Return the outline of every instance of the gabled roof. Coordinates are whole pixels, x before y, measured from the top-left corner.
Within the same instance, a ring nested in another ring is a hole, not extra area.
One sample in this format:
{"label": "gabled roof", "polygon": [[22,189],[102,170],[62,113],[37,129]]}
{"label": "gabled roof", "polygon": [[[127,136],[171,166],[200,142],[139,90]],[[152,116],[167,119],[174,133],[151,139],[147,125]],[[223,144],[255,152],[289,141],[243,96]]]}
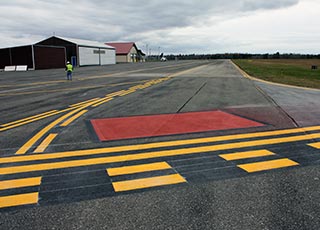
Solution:
{"label": "gabled roof", "polygon": [[51,38],[56,38],[60,39],[73,43],[77,45],[91,47],[106,48],[111,49],[115,49],[114,47],[107,45],[101,42],[87,40],[72,38],[56,36],[52,36]]}
{"label": "gabled roof", "polygon": [[144,54],[143,51],[139,49],[138,52],[140,55],[145,56],[146,56],[145,52]]}
{"label": "gabled roof", "polygon": [[133,46],[134,47],[138,50],[134,42],[106,42],[108,43],[104,43],[108,45],[116,48],[116,54],[122,54],[124,55],[129,54],[129,53]]}

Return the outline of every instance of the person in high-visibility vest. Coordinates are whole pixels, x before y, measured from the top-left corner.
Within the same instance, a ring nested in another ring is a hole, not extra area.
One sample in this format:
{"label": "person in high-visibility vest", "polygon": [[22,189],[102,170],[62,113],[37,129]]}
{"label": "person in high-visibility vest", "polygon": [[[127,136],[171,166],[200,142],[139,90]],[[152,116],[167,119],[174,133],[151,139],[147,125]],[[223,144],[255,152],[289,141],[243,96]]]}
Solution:
{"label": "person in high-visibility vest", "polygon": [[70,64],[69,60],[66,65],[67,76],[67,80],[71,80],[72,82],[72,78],[73,66],[74,65]]}

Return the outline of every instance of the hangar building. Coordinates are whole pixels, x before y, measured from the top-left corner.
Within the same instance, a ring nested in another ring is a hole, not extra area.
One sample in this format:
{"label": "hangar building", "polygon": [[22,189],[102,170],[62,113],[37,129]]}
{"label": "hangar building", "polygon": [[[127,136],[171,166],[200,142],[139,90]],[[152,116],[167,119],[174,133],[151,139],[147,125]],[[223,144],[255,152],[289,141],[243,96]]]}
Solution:
{"label": "hangar building", "polygon": [[8,48],[0,49],[0,69],[4,69],[6,65],[7,66],[27,66],[28,69],[40,69],[63,68],[65,65],[66,58],[65,55],[65,48],[56,46],[57,47],[38,45],[27,45],[25,46],[14,47]]}
{"label": "hangar building", "polygon": [[134,42],[107,42],[106,44],[108,45],[116,48],[116,59],[117,63],[137,62],[144,62],[145,60],[145,54],[140,50],[139,50]]}
{"label": "hangar building", "polygon": [[64,47],[66,50],[66,56],[67,60],[72,62],[71,63],[75,66],[103,65],[114,64],[116,63],[116,53],[115,48],[105,44],[93,41],[70,38],[53,36],[49,38],[39,42],[35,45],[42,45]]}

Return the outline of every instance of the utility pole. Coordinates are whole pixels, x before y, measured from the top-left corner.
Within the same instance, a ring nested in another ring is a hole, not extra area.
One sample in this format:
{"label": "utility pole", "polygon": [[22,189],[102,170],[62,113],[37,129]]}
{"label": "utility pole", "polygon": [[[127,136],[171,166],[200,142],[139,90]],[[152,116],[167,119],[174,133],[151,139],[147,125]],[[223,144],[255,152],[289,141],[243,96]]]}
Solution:
{"label": "utility pole", "polygon": [[146,46],[146,56],[148,56],[148,48],[149,48],[147,43]]}

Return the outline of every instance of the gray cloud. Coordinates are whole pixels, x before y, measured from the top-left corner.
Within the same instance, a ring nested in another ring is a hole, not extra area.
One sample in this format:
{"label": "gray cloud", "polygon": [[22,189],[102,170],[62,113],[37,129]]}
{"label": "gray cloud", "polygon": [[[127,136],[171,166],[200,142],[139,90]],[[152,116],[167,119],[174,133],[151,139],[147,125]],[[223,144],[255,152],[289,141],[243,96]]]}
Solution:
{"label": "gray cloud", "polygon": [[[137,1],[129,0],[123,0],[119,1],[113,0],[106,1],[102,0],[80,0],[76,1],[66,0],[57,0],[53,1],[45,0],[13,0],[2,2],[0,6],[1,15],[0,18],[0,29],[1,37],[6,38],[10,35],[14,41],[19,40],[19,37],[26,38],[30,34],[36,37],[49,37],[54,31],[57,35],[102,41],[135,39],[141,39],[141,42],[146,42],[155,38],[146,37],[149,32],[161,36],[161,32],[155,31],[163,31],[174,28],[181,28],[196,25],[202,25],[207,23],[207,19],[214,16],[218,17],[222,20],[231,16],[234,17],[245,14],[249,14],[254,11],[275,9],[293,6],[299,2],[299,0],[236,0],[203,0],[199,1],[193,0],[141,0]],[[169,47],[171,43],[167,39],[164,46]]]}

